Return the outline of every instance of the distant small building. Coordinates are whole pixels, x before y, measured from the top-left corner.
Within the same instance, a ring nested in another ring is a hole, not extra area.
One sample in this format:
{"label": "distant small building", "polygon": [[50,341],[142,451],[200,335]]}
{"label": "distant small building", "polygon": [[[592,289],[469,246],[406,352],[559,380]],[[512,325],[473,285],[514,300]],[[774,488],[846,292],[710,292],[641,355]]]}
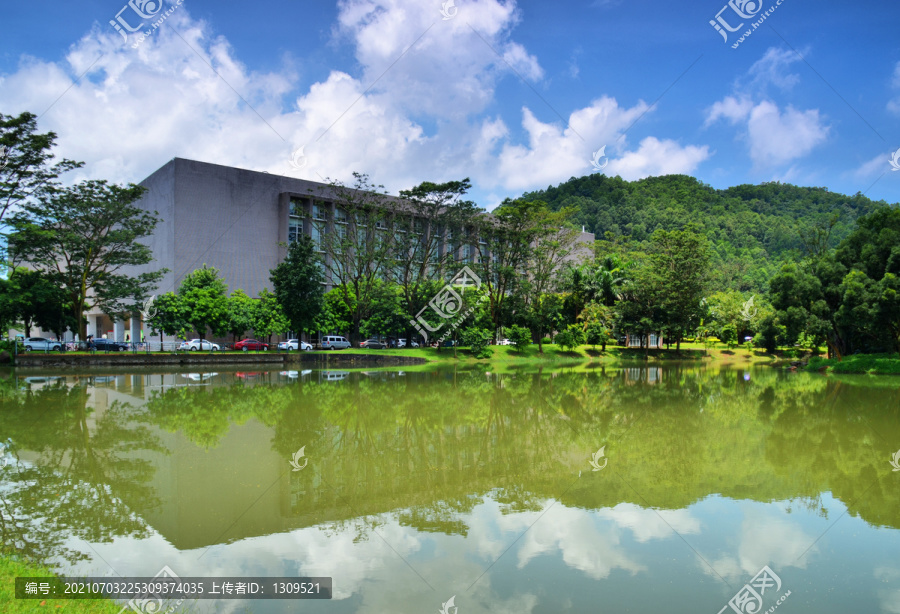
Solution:
{"label": "distant small building", "polygon": [[664,341],[662,333],[657,334],[653,333],[647,335],[631,334],[626,334],[626,347],[631,348],[643,348],[647,347],[660,349],[664,343]]}

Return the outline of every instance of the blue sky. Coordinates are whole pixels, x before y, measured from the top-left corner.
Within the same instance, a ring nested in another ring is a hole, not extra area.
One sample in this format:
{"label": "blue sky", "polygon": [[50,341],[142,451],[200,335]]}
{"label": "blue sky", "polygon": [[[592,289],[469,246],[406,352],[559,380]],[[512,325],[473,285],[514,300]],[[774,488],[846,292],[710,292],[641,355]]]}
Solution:
{"label": "blue sky", "polygon": [[[691,3],[604,0],[559,2],[470,0],[378,0],[302,3],[264,0],[251,4],[190,0],[153,5],[160,0],[91,0],[79,3],[20,3],[5,8],[0,45],[0,111],[8,115],[28,110],[40,115],[39,128],[59,133],[59,155],[87,162],[69,181],[87,177],[137,182],[175,156],[319,180],[352,181],[352,171],[364,172],[393,192],[426,181],[472,178],[474,200],[490,209],[504,198],[594,172],[591,155],[605,145],[602,172],[628,179],[683,172],[719,188],[744,183],[783,181],[900,202],[900,172],[891,171],[891,155],[900,148],[900,38],[896,35],[900,6],[868,0],[852,4],[801,0],[713,0]],[[109,23],[119,14],[123,23],[150,33],[124,37]],[[719,16],[724,26],[738,28],[725,39],[709,22]],[[758,28],[742,41],[739,37],[765,15]]]}

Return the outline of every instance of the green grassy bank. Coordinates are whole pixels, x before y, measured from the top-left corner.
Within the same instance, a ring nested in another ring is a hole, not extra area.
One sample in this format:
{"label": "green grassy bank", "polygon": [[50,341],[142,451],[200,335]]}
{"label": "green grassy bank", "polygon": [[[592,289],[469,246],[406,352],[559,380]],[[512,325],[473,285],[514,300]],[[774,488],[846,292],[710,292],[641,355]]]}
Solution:
{"label": "green grassy bank", "polygon": [[842,373],[861,374],[900,374],[900,354],[866,354],[845,356],[842,360],[817,357],[811,358],[806,370],[815,371],[824,371],[838,374]]}
{"label": "green grassy bank", "polygon": [[44,567],[37,565],[26,563],[6,555],[0,554],[0,611],[11,614],[39,612],[64,612],[70,614],[117,614],[123,609],[121,605],[111,600],[102,599],[94,600],[68,600],[50,599],[28,600],[15,598],[15,577],[54,577],[53,573]]}

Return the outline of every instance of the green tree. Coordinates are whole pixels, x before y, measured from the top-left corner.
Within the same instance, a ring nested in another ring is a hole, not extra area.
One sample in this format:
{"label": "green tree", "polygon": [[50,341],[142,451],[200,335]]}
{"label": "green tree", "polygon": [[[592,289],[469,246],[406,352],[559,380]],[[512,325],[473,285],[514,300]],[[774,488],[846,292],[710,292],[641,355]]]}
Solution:
{"label": "green tree", "polygon": [[5,164],[0,167],[0,221],[13,208],[28,201],[34,202],[40,193],[58,185],[56,181],[59,174],[81,167],[83,163],[65,159],[51,165],[54,156],[50,151],[55,145],[57,136],[55,132],[37,133],[37,116],[29,112],[24,112],[17,116],[8,116],[0,113],[0,146],[4,150],[3,160]]}
{"label": "green tree", "polygon": [[10,324],[21,321],[26,338],[31,335],[31,326],[37,326],[45,330],[51,330],[60,337],[67,326],[77,330],[77,326],[71,318],[71,311],[65,303],[65,298],[62,291],[39,271],[29,270],[23,267],[17,267],[11,273],[8,280],[0,280],[0,310],[3,314],[3,319]]}
{"label": "green tree", "polygon": [[136,308],[133,301],[142,302],[167,270],[160,270],[132,275],[124,272],[126,268],[143,266],[152,263],[152,250],[140,240],[152,235],[158,219],[154,213],[145,212],[134,205],[146,189],[135,185],[123,187],[91,179],[70,187],[42,191],[35,202],[28,200],[19,203],[19,209],[10,219],[9,247],[12,264],[26,262],[62,290],[78,325],[81,338],[86,336],[85,310],[96,307],[108,314],[121,317]]}
{"label": "green tree", "polygon": [[325,279],[321,261],[315,252],[312,240],[303,234],[298,240],[289,245],[287,257],[271,271],[270,277],[277,299],[290,323],[291,329],[297,333],[312,330],[316,320],[323,307],[323,287]]}
{"label": "green tree", "polygon": [[[404,200],[402,211],[392,219],[393,241],[391,253],[391,263],[388,268],[388,279],[399,283],[405,311],[414,316],[419,315],[443,283],[444,278],[455,273],[457,255],[453,249],[444,249],[446,242],[453,242],[453,237],[461,237],[479,211],[473,202],[463,197],[471,187],[470,179],[442,183],[424,182],[409,190],[400,191],[400,195]],[[413,322],[405,322],[406,338],[411,338]]]}
{"label": "green tree", "polygon": [[220,336],[228,332],[229,318],[227,291],[227,284],[220,278],[218,270],[204,264],[203,268],[195,270],[184,278],[178,290],[178,295],[181,303],[183,318],[187,325],[197,332],[201,340],[205,338],[207,331],[211,331],[213,335]]}
{"label": "green tree", "polygon": [[614,325],[614,311],[612,307],[596,302],[589,302],[579,315],[578,318],[583,324],[583,328],[585,335],[585,342],[594,346],[601,344],[603,353],[605,352],[607,343],[611,338]]}
{"label": "green tree", "polygon": [[252,326],[255,336],[266,339],[266,344],[270,343],[272,335],[286,332],[290,326],[290,322],[284,313],[275,295],[266,288],[260,292],[252,314]]}
{"label": "green tree", "polygon": [[153,303],[152,310],[148,315],[147,322],[151,328],[151,334],[160,334],[160,348],[162,351],[163,334],[174,335],[181,337],[186,336],[189,324],[186,318],[187,312],[186,306],[180,295],[171,292],[167,292],[156,297]]}
{"label": "green tree", "polygon": [[584,344],[585,340],[584,332],[582,327],[578,325],[569,325],[566,330],[562,331],[555,336],[555,343],[564,349],[564,350],[571,351]]}
{"label": "green tree", "polygon": [[409,315],[403,308],[403,289],[397,284],[385,281],[378,281],[372,288],[368,311],[361,325],[361,332],[367,337],[398,332],[404,330],[408,323]]}
{"label": "green tree", "polygon": [[517,351],[521,353],[524,350],[531,344],[532,338],[532,333],[528,328],[516,325],[512,325],[505,330],[509,339],[515,347]]}
{"label": "green tree", "polygon": [[[329,282],[344,295],[344,304],[353,309],[350,320],[349,335],[351,342],[359,341],[361,323],[368,310],[373,286],[387,275],[394,251],[394,238],[389,230],[391,213],[393,204],[381,185],[372,185],[367,175],[354,172],[354,185],[349,187],[339,182],[332,182],[330,188],[332,196],[338,204],[335,208],[335,216],[325,212],[325,220],[311,219],[315,236],[314,245],[324,253],[323,260]],[[329,211],[329,205],[316,201],[313,206]]]}
{"label": "green tree", "polygon": [[690,229],[676,231],[657,230],[652,237],[649,277],[660,307],[663,328],[676,339],[676,349],[680,350],[680,342],[687,334],[698,326],[704,310],[703,301],[709,278],[710,248],[706,238]]}
{"label": "green tree", "polygon": [[492,338],[492,334],[489,330],[472,326],[463,330],[460,336],[462,345],[469,347],[471,353],[475,358],[482,359],[491,358],[493,351],[489,344]]}
{"label": "green tree", "polygon": [[241,289],[236,289],[230,295],[227,306],[228,310],[228,333],[232,334],[233,338],[233,343],[237,341],[238,336],[242,336],[249,330],[253,329],[257,302]]}

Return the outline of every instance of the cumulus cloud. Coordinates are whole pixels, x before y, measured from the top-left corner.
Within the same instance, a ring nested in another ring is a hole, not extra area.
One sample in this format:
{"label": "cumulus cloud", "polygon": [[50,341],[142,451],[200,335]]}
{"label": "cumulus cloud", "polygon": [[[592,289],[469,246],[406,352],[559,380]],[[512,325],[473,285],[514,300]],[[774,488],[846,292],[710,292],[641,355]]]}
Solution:
{"label": "cumulus cloud", "polygon": [[[23,56],[15,72],[1,76],[0,105],[5,113],[50,110],[40,118],[40,128],[58,132],[59,155],[88,162],[70,180],[96,176],[117,181],[138,181],[175,156],[318,180],[333,178],[349,181],[353,171],[365,172],[394,192],[427,179],[437,181],[471,176],[478,191],[516,193],[590,172],[591,152],[607,144],[612,168],[630,179],[662,172],[691,172],[708,154],[705,147],[683,147],[672,141],[645,138],[636,151],[629,151],[624,131],[649,109],[643,101],[621,106],[614,98],[600,97],[581,109],[561,109],[564,121],[540,99],[521,109],[521,130],[509,130],[506,117],[485,115],[501,79],[520,79],[536,86],[546,76],[539,60],[511,36],[521,14],[512,0],[472,0],[460,5],[455,19],[441,20],[439,4],[408,0],[340,0],[333,32],[335,43],[352,45],[357,65],[332,69],[328,75],[303,87],[292,63],[266,71],[253,70],[244,64],[224,37],[216,35],[209,23],[193,18],[186,4],[177,8],[162,26],[135,49],[107,24],[96,24],[57,61]],[[291,152],[302,147],[308,164],[299,172],[290,165]]]}
{"label": "cumulus cloud", "polygon": [[799,79],[798,75],[786,74],[786,67],[800,59],[793,51],[782,51],[771,48],[749,70],[751,89],[743,88],[738,84],[735,88],[738,92],[714,103],[706,112],[705,126],[709,127],[722,120],[740,128],[738,137],[747,143],[749,155],[757,168],[772,168],[787,164],[804,157],[828,138],[830,127],[818,109],[799,110],[790,105],[783,108],[766,97],[754,102],[754,97],[764,90],[766,84],[772,83],[784,89],[790,89]]}

